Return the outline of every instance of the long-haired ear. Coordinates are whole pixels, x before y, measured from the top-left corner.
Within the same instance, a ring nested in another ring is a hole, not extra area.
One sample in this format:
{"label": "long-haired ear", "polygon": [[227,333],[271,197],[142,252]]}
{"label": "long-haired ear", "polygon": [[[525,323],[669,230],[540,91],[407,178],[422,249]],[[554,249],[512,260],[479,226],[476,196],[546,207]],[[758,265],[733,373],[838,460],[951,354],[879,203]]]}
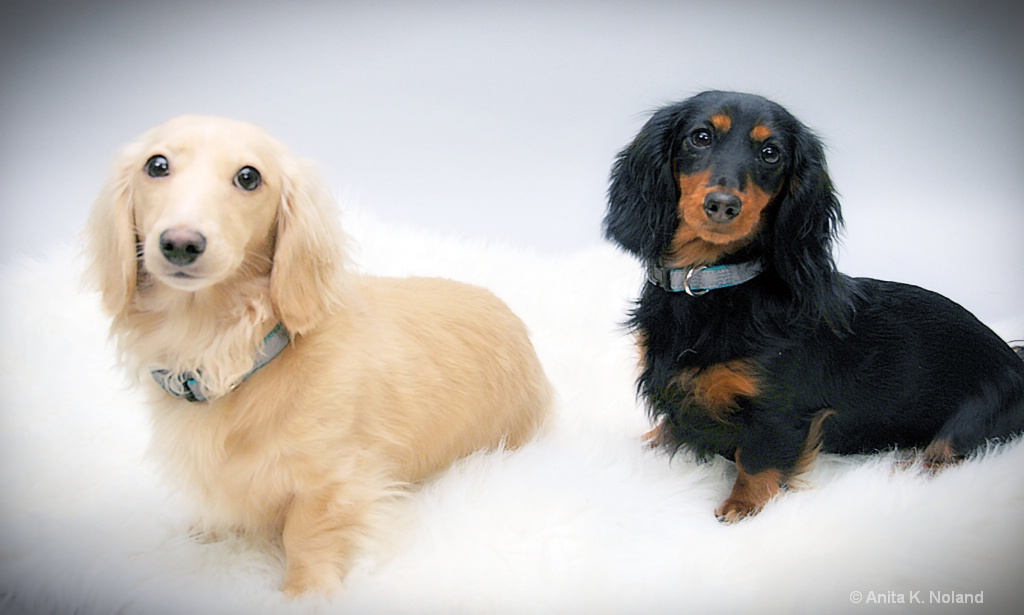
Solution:
{"label": "long-haired ear", "polygon": [[323,318],[340,306],[342,299],[342,275],[345,268],[342,233],[338,221],[338,210],[324,183],[307,162],[287,158],[284,164],[281,201],[278,214],[277,235],[271,277],[271,297],[278,314],[285,326],[291,333],[300,335],[316,327]]}
{"label": "long-haired ear", "polygon": [[618,154],[612,168],[608,193],[608,207],[603,223],[605,237],[616,242],[627,251],[646,261],[657,261],[667,249],[677,226],[678,189],[672,167],[672,147],[675,129],[684,110],[682,103],[660,109],[647,121],[633,141]]}
{"label": "long-haired ear", "polygon": [[849,306],[842,276],[838,273],[832,251],[833,244],[843,223],[840,205],[826,167],[823,144],[809,129],[796,122],[792,169],[780,203],[773,227],[772,259],[777,273],[798,299],[797,308],[805,314],[816,313],[838,327],[845,326]]}
{"label": "long-haired ear", "polygon": [[125,147],[120,151],[110,169],[106,182],[95,201],[86,225],[84,236],[85,246],[89,260],[89,281],[97,286],[101,293],[104,309],[112,316],[118,316],[126,310],[133,300],[138,276],[138,253],[131,188],[131,177],[138,162],[138,147],[136,143]]}

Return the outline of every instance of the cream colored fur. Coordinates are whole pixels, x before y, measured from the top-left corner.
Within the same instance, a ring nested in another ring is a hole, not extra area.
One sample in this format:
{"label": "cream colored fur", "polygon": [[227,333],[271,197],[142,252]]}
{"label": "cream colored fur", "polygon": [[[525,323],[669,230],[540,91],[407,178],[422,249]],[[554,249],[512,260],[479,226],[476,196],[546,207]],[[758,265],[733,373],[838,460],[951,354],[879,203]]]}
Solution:
{"label": "cream colored fur", "polygon": [[[86,228],[93,268],[122,358],[151,392],[153,411],[152,451],[169,477],[194,497],[200,517],[198,528],[210,536],[233,531],[281,535],[287,562],[282,589],[289,594],[337,589],[361,538],[373,520],[375,507],[397,487],[417,483],[476,450],[520,446],[536,432],[550,406],[551,391],[522,322],[494,295],[482,289],[442,279],[385,279],[346,273],[343,238],[330,197],[308,168],[259,128],[226,119],[188,116],[169,121],[122,150]],[[200,370],[211,402],[195,404],[169,396],[148,377],[149,369]],[[169,228],[201,233],[207,246],[193,264],[176,265],[161,255],[158,237]],[[279,320],[292,332],[292,342],[278,357],[233,389],[250,367],[259,342]],[[232,182],[244,165],[259,169],[264,183],[248,192]],[[150,177],[143,167],[156,153],[168,158],[170,173],[164,177]]]}

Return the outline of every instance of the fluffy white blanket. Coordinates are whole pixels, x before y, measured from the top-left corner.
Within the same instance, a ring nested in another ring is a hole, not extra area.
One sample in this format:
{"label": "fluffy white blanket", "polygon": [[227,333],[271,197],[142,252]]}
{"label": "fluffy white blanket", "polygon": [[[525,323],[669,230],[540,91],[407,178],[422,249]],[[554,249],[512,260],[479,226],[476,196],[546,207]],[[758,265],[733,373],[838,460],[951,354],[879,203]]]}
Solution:
{"label": "fluffy white blanket", "polygon": [[[634,395],[634,350],[619,324],[641,282],[636,262],[607,245],[558,257],[434,236],[380,224],[364,215],[351,215],[346,226],[358,244],[354,257],[364,270],[385,275],[439,275],[488,286],[524,318],[560,399],[548,433],[519,452],[473,456],[395,505],[394,528],[359,559],[342,592],[327,599],[288,602],[277,591],[284,569],[278,548],[240,538],[204,545],[190,539],[184,504],[157,479],[145,456],[148,434],[147,410],[115,365],[97,295],[80,289],[81,262],[71,249],[3,271],[0,361],[0,611],[16,613],[511,613],[864,612],[873,605],[899,603],[924,612],[1009,612],[1024,604],[1021,564],[1024,560],[1024,446],[1009,444],[932,478],[897,465],[895,455],[822,458],[803,489],[783,494],[758,516],[733,526],[720,525],[711,512],[729,492],[735,469],[723,460],[701,465],[681,454],[672,461],[640,446],[648,422]],[[1020,319],[997,332],[1019,336]]]}

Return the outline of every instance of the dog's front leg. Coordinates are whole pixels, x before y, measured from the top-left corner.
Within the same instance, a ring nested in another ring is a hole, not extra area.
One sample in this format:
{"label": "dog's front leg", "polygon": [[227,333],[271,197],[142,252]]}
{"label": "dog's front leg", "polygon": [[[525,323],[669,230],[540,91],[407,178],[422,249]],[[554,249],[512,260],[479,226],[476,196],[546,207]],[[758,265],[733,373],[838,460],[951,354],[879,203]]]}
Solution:
{"label": "dog's front leg", "polygon": [[287,509],[283,530],[283,542],[287,564],[284,582],[281,589],[286,595],[295,596],[309,592],[330,593],[340,588],[342,580],[349,570],[356,542],[365,522],[367,500],[342,485],[333,485],[314,492],[294,495]]}
{"label": "dog's front leg", "polygon": [[730,495],[715,512],[721,522],[733,523],[758,513],[775,496],[797,468],[809,464],[813,456],[817,454],[821,421],[829,415],[825,412],[819,413],[808,425],[781,419],[792,414],[784,408],[759,409],[751,407],[751,413],[754,419],[747,422],[741,435],[735,451],[737,477]]}
{"label": "dog's front leg", "polygon": [[749,421],[735,452],[737,478],[730,495],[716,511],[717,518],[726,523],[732,523],[757,513],[773,498],[788,481],[811,468],[822,446],[823,423],[836,413],[833,409],[825,408],[812,413],[801,413],[805,420],[794,422],[777,419],[791,415],[788,411],[778,409],[758,412],[762,420]]}
{"label": "dog's front leg", "polygon": [[735,458],[737,471],[737,477],[729,497],[725,501],[715,512],[719,520],[725,523],[734,523],[744,518],[760,512],[764,505],[778,493],[782,484],[782,474],[779,470],[771,468],[761,470],[754,473],[748,473],[741,462],[741,450],[737,449]]}

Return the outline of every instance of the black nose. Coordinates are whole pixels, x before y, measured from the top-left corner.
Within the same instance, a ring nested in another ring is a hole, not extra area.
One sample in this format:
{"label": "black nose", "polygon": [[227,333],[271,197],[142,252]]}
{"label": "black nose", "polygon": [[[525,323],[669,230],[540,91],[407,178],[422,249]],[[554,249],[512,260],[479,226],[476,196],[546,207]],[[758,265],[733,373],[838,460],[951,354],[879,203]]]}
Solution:
{"label": "black nose", "polygon": [[174,265],[183,266],[191,264],[205,251],[206,239],[202,234],[193,230],[176,228],[167,230],[160,234],[160,249],[165,258]]}
{"label": "black nose", "polygon": [[738,216],[742,208],[742,202],[738,197],[732,194],[723,192],[716,191],[708,194],[705,198],[703,206],[705,213],[710,220],[717,223],[725,223],[730,221]]}

